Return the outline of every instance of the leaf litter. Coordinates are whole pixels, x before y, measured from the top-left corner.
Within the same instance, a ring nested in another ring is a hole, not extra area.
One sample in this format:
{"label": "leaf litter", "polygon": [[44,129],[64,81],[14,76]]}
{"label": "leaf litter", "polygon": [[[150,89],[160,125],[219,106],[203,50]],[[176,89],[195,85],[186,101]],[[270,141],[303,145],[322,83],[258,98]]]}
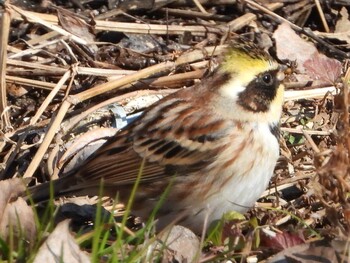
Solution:
{"label": "leaf litter", "polygon": [[[194,1],[190,3],[183,1],[108,1],[107,5],[97,1],[80,2],[12,1],[1,7],[2,19],[11,19],[3,22],[1,34],[9,33],[9,38],[0,48],[8,54],[1,69],[2,93],[1,165],[2,193],[1,239],[7,240],[9,222],[16,222],[17,209],[26,214],[20,217],[27,220],[19,222],[23,229],[14,233],[25,233],[29,243],[33,242],[36,231],[31,208],[21,198],[25,191],[22,180],[10,179],[22,176],[35,179],[32,185],[45,181],[69,160],[72,167],[81,163],[77,152],[85,148],[84,143],[110,137],[109,130],[121,117],[107,106],[114,103],[126,110],[126,117],[136,114],[154,102],[154,96],[160,97],[200,81],[202,75],[213,61],[212,57],[235,35],[244,35],[267,49],[274,43],[276,57],[289,65],[286,97],[281,124],[281,156],[269,188],[253,208],[241,219],[227,219],[221,230],[220,243],[207,241],[197,259],[201,262],[219,260],[241,261],[250,260],[276,262],[282,258],[304,263],[303,258],[321,256],[333,262],[345,262],[348,256],[348,239],[350,226],[349,197],[349,97],[348,93],[349,77],[348,69],[349,47],[349,5],[323,2],[321,11],[312,1],[297,0],[274,3],[266,1],[261,5],[247,0],[243,6],[241,1]],[[36,257],[62,256],[60,249],[54,253],[49,248],[61,242],[75,243],[72,259],[79,254],[85,260],[88,249],[77,246],[69,231],[68,220],[59,224],[40,249]],[[162,258],[168,263],[182,253],[172,250]],[[280,24],[278,16],[293,21]],[[111,209],[113,202],[104,200],[104,206]],[[66,236],[64,240],[55,236],[59,231]],[[98,199],[92,198],[87,204],[96,204]],[[325,33],[323,28],[329,28],[331,32]],[[134,245],[129,245],[130,252]]]}

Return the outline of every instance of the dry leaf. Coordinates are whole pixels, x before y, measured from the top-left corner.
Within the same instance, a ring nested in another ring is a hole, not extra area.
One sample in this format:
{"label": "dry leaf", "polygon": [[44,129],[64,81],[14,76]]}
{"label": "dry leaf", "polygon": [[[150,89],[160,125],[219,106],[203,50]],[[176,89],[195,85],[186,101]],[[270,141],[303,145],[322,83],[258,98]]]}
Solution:
{"label": "dry leaf", "polygon": [[349,15],[347,9],[344,7],[343,6],[340,12],[341,17],[340,18],[337,22],[335,28],[335,33],[346,32],[350,33],[350,26]]}
{"label": "dry leaf", "polygon": [[31,243],[35,238],[36,232],[36,228],[34,218],[34,214],[32,208],[19,196],[22,196],[26,189],[26,187],[21,178],[17,178],[1,181],[0,182],[0,235],[2,239],[7,240],[11,232],[17,238],[25,239]]}
{"label": "dry leaf", "polygon": [[53,232],[49,236],[40,248],[34,260],[34,263],[40,263],[44,262],[49,263],[59,262],[80,263],[85,263],[90,262],[89,256],[85,252],[81,251],[79,247],[72,236],[69,230],[69,220],[65,220],[58,224]]}
{"label": "dry leaf", "polygon": [[85,133],[81,136],[76,139],[73,143],[69,143],[65,146],[67,149],[63,156],[60,159],[58,166],[60,168],[69,160],[70,160],[66,167],[65,166],[66,171],[70,170],[80,164],[85,160],[103,144],[107,138],[111,137],[115,134],[117,130],[113,128],[99,128],[91,130]]}
{"label": "dry leaf", "polygon": [[82,20],[78,18],[73,16],[67,11],[63,9],[57,9],[57,11],[59,22],[63,29],[64,29],[70,33],[81,38],[85,40],[89,43],[89,42],[93,42],[95,39],[94,35],[90,33],[89,28],[90,26],[88,25]]}
{"label": "dry leaf", "polygon": [[28,92],[23,86],[15,84],[14,82],[13,84],[11,84],[7,86],[7,90],[9,94],[10,95],[14,97],[20,97],[28,93]]}
{"label": "dry leaf", "polygon": [[338,60],[329,58],[324,55],[317,52],[315,52],[309,59],[304,62],[304,67],[306,71],[307,75],[308,75],[313,79],[319,79],[328,83],[334,85],[341,75],[342,67],[341,63]]}
{"label": "dry leaf", "polygon": [[298,35],[294,32],[288,24],[284,23],[277,28],[273,35],[276,42],[276,46],[277,56],[280,60],[289,60],[297,62],[297,70],[301,73],[305,72],[304,66],[304,62],[311,58],[311,57],[317,50],[314,45],[304,40]]}
{"label": "dry leaf", "polygon": [[273,249],[282,250],[288,248],[293,247],[297,245],[305,243],[305,241],[298,235],[294,233],[284,232],[281,233],[276,233],[273,237],[265,235],[264,234],[261,236],[263,245],[265,246]]}
{"label": "dry leaf", "polygon": [[347,47],[348,49],[350,46],[350,24],[349,15],[347,9],[343,7],[340,12],[341,17],[340,18],[337,22],[336,24],[334,33],[327,33],[315,31],[314,33],[315,33],[319,36],[332,39],[335,39],[346,42],[348,44]]}
{"label": "dry leaf", "polygon": [[284,250],[267,260],[268,263],[304,263],[327,262],[348,262],[345,254],[338,253],[333,244],[329,244],[329,241],[321,240],[323,241],[318,241],[306,244],[302,244]]}

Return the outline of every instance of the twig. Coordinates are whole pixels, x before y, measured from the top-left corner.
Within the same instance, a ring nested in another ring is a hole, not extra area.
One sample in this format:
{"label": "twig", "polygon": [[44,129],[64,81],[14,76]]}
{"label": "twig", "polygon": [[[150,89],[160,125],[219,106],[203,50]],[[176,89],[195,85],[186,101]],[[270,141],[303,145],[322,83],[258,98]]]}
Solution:
{"label": "twig", "polygon": [[[24,50],[20,51],[22,52],[15,53],[11,55],[8,56],[9,60],[10,59],[20,58],[24,56],[36,54],[40,52],[41,52],[43,47],[49,46],[53,44],[55,44],[61,41],[61,39],[60,38],[49,41],[48,41],[42,44],[35,46],[31,46],[31,48]],[[29,43],[27,42],[26,42],[27,44]]]}
{"label": "twig", "polygon": [[216,14],[206,13],[190,10],[177,9],[169,8],[162,8],[158,11],[167,12],[171,15],[186,17],[195,18],[199,18],[205,20],[212,20],[228,22],[232,19],[229,16]]}
{"label": "twig", "polygon": [[46,41],[50,39],[58,36],[60,34],[54,31],[51,31],[47,33],[36,37],[29,40],[26,42],[30,45],[33,46],[44,41]]}
{"label": "twig", "polygon": [[324,131],[310,130],[306,130],[295,128],[291,128],[281,127],[281,131],[297,134],[303,134],[307,133],[309,135],[327,136],[331,135],[333,132],[332,130],[328,131]]}
{"label": "twig", "polygon": [[330,31],[326,20],[325,17],[324,13],[320,4],[319,0],[315,0],[315,3],[320,16],[322,22],[326,32],[329,33]]}
{"label": "twig", "polygon": [[136,81],[140,79],[145,78],[156,73],[163,72],[175,68],[176,63],[172,62],[166,62],[158,64],[141,70],[135,73],[116,80],[111,81],[94,87],[78,94],[69,96],[68,99],[71,103],[76,104],[84,101],[91,98],[112,90],[128,84]]}
{"label": "twig", "polygon": [[1,6],[0,9],[0,37],[1,41],[0,48],[0,104],[1,122],[1,126],[2,132],[12,128],[11,126],[10,117],[8,111],[6,110],[7,106],[7,99],[6,82],[5,78],[6,72],[7,51],[6,47],[7,47],[8,38],[10,27],[11,17],[8,9]]}
{"label": "twig", "polygon": [[214,55],[220,53],[225,46],[219,46],[217,47],[209,47],[202,50],[196,50],[186,53],[182,55],[174,62],[169,61],[154,65],[119,79],[115,80],[99,85],[75,95],[71,95],[68,99],[72,104],[76,104],[91,98],[112,90],[148,77],[156,73],[164,72],[173,69],[177,66],[205,58],[205,53]]}
{"label": "twig", "polygon": [[[38,149],[31,162],[24,174],[22,178],[31,177],[35,171],[38,167],[52,140],[59,129],[62,122],[67,112],[71,105],[71,103],[66,100],[64,100],[58,112],[56,117],[53,117],[53,121],[41,144]],[[31,124],[37,121],[37,120],[41,115],[43,111],[58,91],[63,84],[68,80],[72,73],[71,70],[65,74],[57,84],[57,86],[49,95],[45,100],[44,106],[40,107],[35,117],[31,120]]]}
{"label": "twig", "polygon": [[[291,185],[295,185],[295,182],[297,182],[301,180],[305,180],[310,179],[314,177],[315,177],[316,173],[314,172],[310,172],[309,174],[297,175],[293,177],[289,178],[283,180],[278,183],[279,186],[287,185],[289,187]],[[284,189],[284,188],[280,189],[280,190]],[[284,187],[286,188],[288,187]]]}
{"label": "twig", "polygon": [[[70,68],[66,66],[62,67],[57,67],[53,66],[45,65],[38,63],[22,61],[15,60],[11,59],[7,59],[7,64],[11,66],[13,66],[17,68],[21,67],[41,70],[43,70],[39,73],[44,74],[44,72],[48,72],[48,76],[49,74],[56,75],[62,75]],[[111,69],[95,68],[78,66],[77,69],[77,73],[82,75],[105,76],[121,76],[128,75],[136,72],[132,70],[121,70]]]}
{"label": "twig", "polygon": [[290,25],[292,29],[300,33],[302,33],[308,36],[317,42],[322,45],[330,51],[337,55],[338,55],[344,58],[350,58],[350,53],[347,53],[340,50],[329,44],[325,41],[316,36],[310,29],[304,28],[304,29],[298,26],[284,18],[280,16],[268,9],[262,6],[251,0],[242,0],[240,1],[245,2],[252,6],[269,15],[277,22],[280,23],[284,22]]}
{"label": "twig", "polygon": [[81,113],[80,115],[75,116],[72,118],[64,122],[64,125],[62,125],[62,133],[65,134],[70,130],[74,128],[79,122],[93,112],[101,108],[114,103],[120,103],[124,100],[126,99],[135,98],[134,99],[142,96],[156,94],[161,94],[166,95],[175,92],[176,90],[169,89],[167,90],[158,91],[156,90],[145,90],[135,91],[118,96],[104,101],[96,105],[95,105]]}
{"label": "twig", "polygon": [[323,98],[327,93],[330,94],[336,95],[337,93],[337,89],[333,86],[329,87],[321,88],[314,89],[304,90],[287,90],[285,93],[285,101],[295,100],[304,99],[319,98]]}
{"label": "twig", "polygon": [[71,70],[70,70],[65,73],[56,85],[54,89],[53,88],[47,97],[46,97],[44,101],[39,108],[36,113],[31,119],[30,121],[30,125],[34,125],[39,119],[49,104],[57,94],[64,84],[71,76],[72,73]]}
{"label": "twig", "polygon": [[343,95],[343,104],[344,102],[343,108],[344,118],[343,116],[344,130],[347,134],[344,134],[345,140],[346,145],[348,153],[348,160],[350,164],[350,144],[349,131],[350,127],[349,122],[349,93],[350,73],[350,67],[349,67],[346,72],[344,80]]}
{"label": "twig", "polygon": [[[8,4],[10,5],[7,6],[14,11],[22,16],[26,17],[29,21],[35,22],[44,26],[52,30],[57,32],[62,35],[68,37],[74,41],[83,45],[88,45],[89,43],[83,39],[72,34],[58,26],[41,18],[37,16],[31,12],[25,11],[13,5]],[[56,19],[57,21],[57,16]]]}
{"label": "twig", "polygon": [[58,112],[56,117],[53,118],[53,121],[42,143],[39,147],[29,166],[28,167],[23,176],[23,178],[32,177],[35,171],[38,167],[51,142],[59,128],[62,121],[71,105],[71,103],[66,100],[64,100]]}
{"label": "twig", "polygon": [[201,4],[198,0],[192,0],[195,4],[196,6],[202,13],[207,14],[208,14],[208,13]]}
{"label": "twig", "polygon": [[311,147],[315,153],[319,153],[320,151],[319,149],[313,140],[310,135],[306,130],[302,130],[304,136],[311,146]]}
{"label": "twig", "polygon": [[[255,20],[257,19],[257,15],[252,13],[247,13],[235,19],[228,23],[228,25],[230,29],[230,31],[235,32],[241,29],[245,26],[247,26],[250,22]],[[275,10],[280,8],[283,7],[283,3],[272,3],[267,5],[267,10]]]}
{"label": "twig", "polygon": [[[170,25],[148,24],[144,24],[121,22],[107,21],[95,20],[96,24],[94,29],[101,31],[107,31],[129,33],[150,34],[167,35],[165,34],[174,35],[181,35],[187,32],[191,33],[194,36],[205,36],[209,33],[214,33],[221,34],[222,30],[214,25],[209,27],[210,26],[205,26],[197,25],[199,26],[183,25]],[[62,35],[70,37],[72,40],[78,42],[76,43],[88,44],[86,41],[71,34],[61,28],[57,26],[58,22],[57,16],[48,14],[44,14],[33,12],[28,11],[24,11],[17,7],[10,5],[12,9],[18,13],[14,13],[14,19],[23,20],[22,16],[32,22],[36,22],[45,26],[61,34]]]}

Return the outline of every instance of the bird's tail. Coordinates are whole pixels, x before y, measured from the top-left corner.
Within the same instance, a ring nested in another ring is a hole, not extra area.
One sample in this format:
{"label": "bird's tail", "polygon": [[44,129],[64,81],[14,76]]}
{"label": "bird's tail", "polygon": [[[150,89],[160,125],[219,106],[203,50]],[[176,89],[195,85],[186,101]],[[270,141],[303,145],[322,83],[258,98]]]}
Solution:
{"label": "bird's tail", "polygon": [[28,200],[32,200],[35,203],[43,202],[64,195],[65,193],[64,189],[68,189],[72,181],[70,177],[71,176],[63,176],[61,178],[47,182],[34,186],[28,188],[29,193],[28,198]]}

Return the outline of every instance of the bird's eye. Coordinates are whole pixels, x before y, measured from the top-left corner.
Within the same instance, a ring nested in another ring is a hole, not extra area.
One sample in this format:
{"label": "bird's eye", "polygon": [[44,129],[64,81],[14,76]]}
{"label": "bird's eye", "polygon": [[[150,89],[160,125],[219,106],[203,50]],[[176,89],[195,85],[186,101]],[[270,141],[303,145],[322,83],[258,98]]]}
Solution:
{"label": "bird's eye", "polygon": [[262,78],[261,78],[265,85],[272,85],[273,83],[273,78],[271,74],[269,73],[264,73],[266,74],[262,75]]}

